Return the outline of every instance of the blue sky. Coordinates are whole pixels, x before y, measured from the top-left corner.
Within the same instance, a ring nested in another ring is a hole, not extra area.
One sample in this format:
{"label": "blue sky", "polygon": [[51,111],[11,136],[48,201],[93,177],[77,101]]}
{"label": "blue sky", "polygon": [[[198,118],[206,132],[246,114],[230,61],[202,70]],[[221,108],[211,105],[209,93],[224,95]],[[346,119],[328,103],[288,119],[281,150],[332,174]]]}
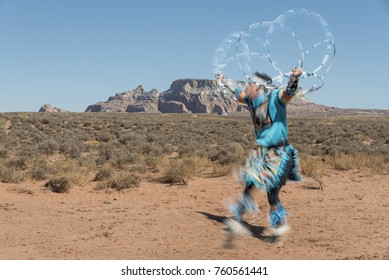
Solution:
{"label": "blue sky", "polygon": [[240,30],[255,22],[272,20],[282,12],[295,8],[305,8],[321,14],[329,24],[335,39],[337,53],[331,70],[322,89],[308,96],[313,101],[321,104],[346,108],[364,108],[389,109],[388,71],[389,55],[389,0],[354,1],[350,0],[337,1],[279,0],[272,1],[252,0],[229,1],[143,0],[126,1],[122,0],[0,0],[0,112],[21,111],[36,111],[45,103],[72,111],[81,112],[89,105],[106,99],[111,95],[143,85],[146,90],[157,89],[161,91],[167,90],[173,80],[181,78],[213,78],[211,62],[216,48],[225,35]]}

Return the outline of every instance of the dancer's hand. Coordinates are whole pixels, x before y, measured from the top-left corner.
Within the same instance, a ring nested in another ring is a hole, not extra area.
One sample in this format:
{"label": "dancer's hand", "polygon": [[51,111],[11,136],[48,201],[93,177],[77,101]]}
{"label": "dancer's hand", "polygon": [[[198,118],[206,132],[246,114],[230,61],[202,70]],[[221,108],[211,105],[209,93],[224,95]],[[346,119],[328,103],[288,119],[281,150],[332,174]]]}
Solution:
{"label": "dancer's hand", "polygon": [[300,68],[296,68],[292,69],[292,76],[294,77],[298,77],[302,75],[302,69]]}

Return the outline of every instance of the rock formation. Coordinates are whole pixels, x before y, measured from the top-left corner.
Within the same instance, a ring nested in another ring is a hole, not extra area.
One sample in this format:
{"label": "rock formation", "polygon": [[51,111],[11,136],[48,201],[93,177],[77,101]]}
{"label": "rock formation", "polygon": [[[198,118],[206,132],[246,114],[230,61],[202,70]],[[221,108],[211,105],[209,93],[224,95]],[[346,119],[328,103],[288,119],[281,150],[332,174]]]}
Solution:
{"label": "rock formation", "polygon": [[[194,79],[181,79],[175,81],[171,84],[170,89],[162,93],[161,93],[159,105],[163,107],[159,107],[160,111],[164,113],[185,113],[189,112],[196,113],[219,113],[219,114],[227,112],[244,111],[244,106],[240,104],[236,101],[222,94],[221,93],[216,81],[212,80]],[[181,103],[181,112],[177,107],[176,102]],[[172,106],[168,106],[170,103]]]}
{"label": "rock formation", "polygon": [[141,85],[136,88],[137,89],[127,91],[122,93],[118,93],[113,96],[109,97],[107,101],[103,102],[99,102],[93,105],[88,106],[85,112],[126,112],[124,111],[133,112],[158,112],[158,99],[159,95],[158,91],[154,89],[147,93]]}
{"label": "rock formation", "polygon": [[[171,113],[203,113],[224,114],[232,112],[240,112],[247,111],[245,105],[239,103],[227,95],[223,94],[215,80],[197,79],[180,79],[173,82],[168,90],[160,93],[154,89],[148,92],[140,85],[136,89],[127,91],[122,93],[118,93],[113,96],[109,97],[107,101],[88,106],[85,112],[122,112]],[[288,114],[294,115],[337,114],[337,108],[316,104],[302,97],[295,97],[288,105]]]}
{"label": "rock formation", "polygon": [[56,107],[53,107],[53,106],[49,104],[46,104],[40,107],[39,112],[65,112],[67,111]]}
{"label": "rock formation", "polygon": [[87,107],[86,112],[149,112],[153,113],[157,112],[168,113],[216,113],[220,114],[228,112],[245,111],[244,106],[230,98],[221,94],[217,82],[213,80],[195,79],[182,79],[174,81],[171,85],[170,89],[161,93],[154,89],[147,93],[142,86],[138,86],[136,89],[116,94],[115,96],[109,97],[107,101],[94,104]]}

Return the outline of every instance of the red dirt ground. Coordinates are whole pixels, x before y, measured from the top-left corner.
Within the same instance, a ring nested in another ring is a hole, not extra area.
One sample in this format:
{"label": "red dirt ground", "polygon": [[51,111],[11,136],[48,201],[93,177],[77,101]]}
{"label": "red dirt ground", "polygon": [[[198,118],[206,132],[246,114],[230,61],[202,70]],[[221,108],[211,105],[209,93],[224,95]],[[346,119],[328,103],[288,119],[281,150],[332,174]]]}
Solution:
{"label": "red dirt ground", "polygon": [[281,198],[290,214],[288,218],[291,229],[277,244],[269,245],[265,240],[268,235],[267,222],[267,204],[264,192],[256,192],[255,198],[261,210],[259,214],[244,217],[254,235],[233,240],[233,248],[225,248],[226,235],[223,220],[229,214],[225,207],[242,190],[231,176],[216,178],[201,178],[190,180],[188,186],[170,186],[142,181],[140,188],[117,192],[95,191],[92,185],[72,187],[69,193],[55,194],[43,188],[43,183],[0,184],[0,259],[174,259],[384,259],[389,260],[389,175],[370,175],[365,171],[354,170],[345,172],[336,171],[323,179],[323,190],[318,189],[318,183],[308,178],[302,183],[289,183],[282,189]]}

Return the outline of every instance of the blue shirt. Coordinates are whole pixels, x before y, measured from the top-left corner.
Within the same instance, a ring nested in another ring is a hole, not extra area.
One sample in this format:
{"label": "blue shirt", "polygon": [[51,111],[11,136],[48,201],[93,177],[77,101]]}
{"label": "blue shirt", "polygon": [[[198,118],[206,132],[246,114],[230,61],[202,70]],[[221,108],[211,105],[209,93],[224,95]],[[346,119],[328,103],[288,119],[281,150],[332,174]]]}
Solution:
{"label": "blue shirt", "polygon": [[281,145],[286,143],[288,139],[288,131],[286,113],[286,105],[293,95],[287,95],[285,89],[277,89],[272,91],[266,98],[265,94],[261,94],[252,100],[246,97],[244,92],[239,89],[235,89],[235,94],[238,100],[245,103],[252,108],[250,111],[252,118],[255,119],[257,115],[265,114],[268,116],[262,116],[262,121],[260,125],[255,125],[255,132],[256,142],[263,147],[269,147]]}

